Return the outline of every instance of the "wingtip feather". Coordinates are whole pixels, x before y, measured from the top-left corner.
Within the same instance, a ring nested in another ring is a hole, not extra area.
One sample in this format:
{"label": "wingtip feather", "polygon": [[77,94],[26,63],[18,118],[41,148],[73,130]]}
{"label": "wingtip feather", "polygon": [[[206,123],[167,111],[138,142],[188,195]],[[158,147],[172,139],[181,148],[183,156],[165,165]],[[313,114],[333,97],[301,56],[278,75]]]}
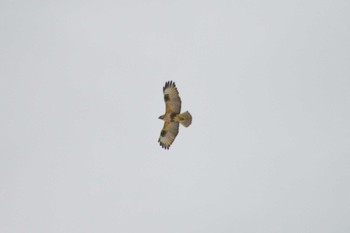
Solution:
{"label": "wingtip feather", "polygon": [[163,92],[166,88],[171,87],[175,87],[176,89],[175,81],[174,83],[171,79],[171,81],[167,81],[164,86],[163,88]]}

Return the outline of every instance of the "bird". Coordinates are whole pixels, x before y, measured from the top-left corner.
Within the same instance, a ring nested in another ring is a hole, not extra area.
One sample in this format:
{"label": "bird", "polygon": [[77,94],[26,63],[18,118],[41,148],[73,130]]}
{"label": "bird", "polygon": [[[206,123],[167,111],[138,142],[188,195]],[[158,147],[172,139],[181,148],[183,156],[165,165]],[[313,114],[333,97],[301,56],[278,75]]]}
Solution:
{"label": "bird", "polygon": [[180,124],[186,127],[190,126],[192,122],[192,116],[188,111],[181,113],[181,100],[175,82],[171,81],[165,83],[163,89],[163,93],[165,105],[166,110],[164,115],[159,116],[159,120],[160,119],[164,121],[164,125],[160,133],[160,136],[158,140],[159,143],[162,148],[168,150],[178,134],[179,130],[179,124]]}

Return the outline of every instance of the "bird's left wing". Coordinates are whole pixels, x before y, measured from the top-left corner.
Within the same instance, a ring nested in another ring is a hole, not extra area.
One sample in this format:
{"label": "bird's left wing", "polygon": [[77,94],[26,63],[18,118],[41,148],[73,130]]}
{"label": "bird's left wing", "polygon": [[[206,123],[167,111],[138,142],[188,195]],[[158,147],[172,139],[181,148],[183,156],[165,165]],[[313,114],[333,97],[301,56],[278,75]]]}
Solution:
{"label": "bird's left wing", "polygon": [[177,122],[165,122],[162,130],[158,141],[162,147],[162,148],[167,149],[168,149],[175,139],[179,131],[179,123]]}

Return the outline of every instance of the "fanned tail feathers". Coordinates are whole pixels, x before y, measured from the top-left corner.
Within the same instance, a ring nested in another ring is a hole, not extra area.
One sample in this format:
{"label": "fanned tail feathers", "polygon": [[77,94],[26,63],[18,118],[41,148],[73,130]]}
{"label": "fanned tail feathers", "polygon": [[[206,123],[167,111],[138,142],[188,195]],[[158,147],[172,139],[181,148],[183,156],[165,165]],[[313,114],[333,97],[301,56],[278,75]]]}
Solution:
{"label": "fanned tail feathers", "polygon": [[184,126],[186,127],[190,126],[192,122],[192,118],[191,114],[187,111],[183,113],[178,115],[179,122]]}

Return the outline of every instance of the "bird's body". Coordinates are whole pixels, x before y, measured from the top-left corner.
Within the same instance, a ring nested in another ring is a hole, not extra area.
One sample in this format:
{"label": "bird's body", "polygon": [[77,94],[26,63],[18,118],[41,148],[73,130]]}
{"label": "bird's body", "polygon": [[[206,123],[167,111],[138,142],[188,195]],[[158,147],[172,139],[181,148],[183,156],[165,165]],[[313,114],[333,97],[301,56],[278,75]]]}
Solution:
{"label": "bird's body", "polygon": [[158,141],[163,149],[168,149],[175,139],[178,133],[179,129],[179,123],[186,127],[188,127],[192,122],[192,118],[191,114],[187,111],[183,113],[180,113],[181,109],[181,100],[179,96],[175,83],[171,81],[167,82],[163,88],[164,99],[166,107],[166,111],[164,115],[158,117],[164,121],[164,125],[162,130]]}
{"label": "bird's body", "polygon": [[179,114],[168,113],[165,113],[165,114],[159,117],[159,119],[161,119],[166,122],[171,122],[175,121],[175,117]]}

